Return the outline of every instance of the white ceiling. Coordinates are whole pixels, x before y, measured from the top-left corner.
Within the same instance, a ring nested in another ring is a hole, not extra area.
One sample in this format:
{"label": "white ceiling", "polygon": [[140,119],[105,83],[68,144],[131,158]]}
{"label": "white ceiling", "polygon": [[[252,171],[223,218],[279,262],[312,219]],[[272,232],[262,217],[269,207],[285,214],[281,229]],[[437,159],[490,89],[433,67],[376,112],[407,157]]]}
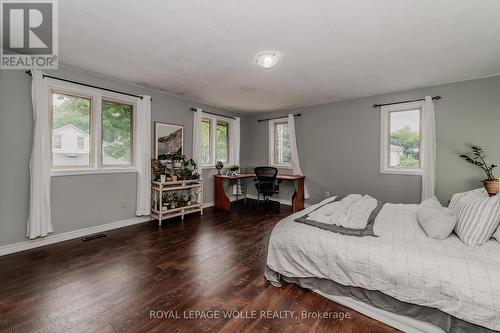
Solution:
{"label": "white ceiling", "polygon": [[[60,33],[60,59],[63,64],[153,88],[208,104],[238,111],[263,111],[296,107],[475,78],[500,73],[500,0],[255,0],[249,1],[227,0],[172,0],[164,1],[114,0],[59,0]],[[259,68],[254,61],[254,54],[264,50],[278,50],[283,56],[278,66],[269,70]]]}

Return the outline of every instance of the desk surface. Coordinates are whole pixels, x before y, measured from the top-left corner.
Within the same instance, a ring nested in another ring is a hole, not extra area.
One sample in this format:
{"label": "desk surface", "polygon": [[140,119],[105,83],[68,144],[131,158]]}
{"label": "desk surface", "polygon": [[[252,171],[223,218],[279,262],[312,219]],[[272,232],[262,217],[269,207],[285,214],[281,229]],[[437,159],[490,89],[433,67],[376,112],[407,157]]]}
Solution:
{"label": "desk surface", "polygon": [[[249,173],[245,174],[239,174],[235,176],[219,175],[214,175],[214,177],[218,178],[231,179],[235,179],[252,178],[256,177],[255,173]],[[306,176],[294,175],[278,174],[275,178],[282,180],[295,180],[304,179],[305,177]]]}

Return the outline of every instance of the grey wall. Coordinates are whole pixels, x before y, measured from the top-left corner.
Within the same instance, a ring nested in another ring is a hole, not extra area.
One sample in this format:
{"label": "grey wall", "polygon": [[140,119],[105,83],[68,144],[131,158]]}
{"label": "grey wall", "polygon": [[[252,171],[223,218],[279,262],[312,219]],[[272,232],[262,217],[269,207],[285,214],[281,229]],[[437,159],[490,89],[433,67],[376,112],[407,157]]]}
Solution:
{"label": "grey wall", "polygon": [[[0,70],[0,77],[0,246],[26,240],[26,226],[29,196],[29,163],[33,127],[30,86],[31,78],[20,70]],[[122,174],[85,175],[52,177],[52,209],[55,234],[134,217],[135,207],[136,173]],[[155,91],[130,85],[66,68],[50,72],[51,75],[136,94],[147,94],[152,96],[152,120],[173,123],[183,125],[185,129],[185,140],[184,145],[186,155],[191,156],[192,148],[192,116],[191,107],[200,107],[220,113],[230,115],[231,113]],[[213,201],[213,176],[216,170],[203,170],[203,177],[205,181],[204,198],[205,202]],[[123,200],[128,200],[128,208],[120,208]]]}
{"label": "grey wall", "polygon": [[[500,163],[500,131],[500,76],[379,96],[364,98],[292,110],[304,115],[296,119],[297,137],[301,163],[311,195],[310,203],[323,199],[325,190],[333,193],[366,193],[391,202],[418,202],[420,197],[420,176],[380,175],[379,169],[380,112],[371,104],[417,98],[428,94],[444,96],[436,105],[438,150],[437,173],[437,193],[442,203],[450,199],[452,193],[480,186],[481,172],[458,158],[457,154],[466,150],[468,144],[478,144],[486,149],[492,162]],[[33,123],[30,96],[30,78],[22,71],[2,70],[0,74],[0,246],[25,240],[29,183],[28,161],[30,155]],[[52,177],[52,206],[55,234],[134,217],[136,174],[107,174],[58,177]],[[189,107],[198,107],[226,114],[230,113],[161,93],[65,68],[53,73],[58,76],[137,94],[149,94],[153,97],[152,120],[185,125],[185,153],[191,156],[192,117]],[[241,123],[241,166],[264,165],[268,163],[268,123],[258,123],[257,119],[275,115],[286,115],[289,111],[243,116]],[[206,203],[213,200],[213,187],[212,176],[216,170],[204,170]],[[290,199],[292,191],[290,184],[282,183],[280,196],[284,199]],[[128,208],[120,208],[120,202],[128,199]]]}
{"label": "grey wall", "polygon": [[[286,114],[290,112],[304,114],[296,119],[297,142],[301,166],[306,177],[306,183],[311,193],[310,202],[316,202],[324,198],[325,190],[334,193],[366,193],[390,202],[413,203],[419,202],[421,193],[420,176],[379,174],[380,150],[380,110],[372,107],[373,103],[379,103],[420,98],[426,95],[440,95],[444,98],[436,103],[437,147],[437,196],[445,204],[453,193],[481,186],[480,180],[484,178],[479,169],[473,167],[460,159],[457,154],[466,151],[469,144],[479,145],[487,150],[490,161],[500,165],[500,76],[489,78],[450,84],[384,95],[339,102],[279,112],[245,116],[242,121],[242,165],[252,166],[268,164],[268,122],[257,123],[257,119]],[[288,185],[282,185],[280,195],[284,199],[289,199],[292,191]]]}

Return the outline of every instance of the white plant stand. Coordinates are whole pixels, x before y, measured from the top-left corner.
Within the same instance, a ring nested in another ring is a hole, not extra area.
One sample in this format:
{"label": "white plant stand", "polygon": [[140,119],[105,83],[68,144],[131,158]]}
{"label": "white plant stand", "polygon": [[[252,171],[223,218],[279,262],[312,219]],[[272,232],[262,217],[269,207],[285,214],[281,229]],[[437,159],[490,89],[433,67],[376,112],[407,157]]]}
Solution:
{"label": "white plant stand", "polygon": [[[203,181],[201,180],[192,180],[174,181],[166,182],[152,181],[152,208],[151,217],[159,221],[159,226],[162,226],[162,220],[179,216],[184,220],[184,216],[191,213],[198,212],[203,216]],[[168,208],[164,199],[164,193],[173,193],[178,192],[191,196],[191,203],[187,206],[172,208]]]}

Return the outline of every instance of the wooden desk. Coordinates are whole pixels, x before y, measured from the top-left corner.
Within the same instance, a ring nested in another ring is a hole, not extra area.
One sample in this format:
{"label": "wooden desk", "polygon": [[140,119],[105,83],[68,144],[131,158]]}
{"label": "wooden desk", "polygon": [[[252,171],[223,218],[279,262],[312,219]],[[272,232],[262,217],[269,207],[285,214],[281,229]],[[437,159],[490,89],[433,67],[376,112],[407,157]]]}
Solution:
{"label": "wooden desk", "polygon": [[[224,187],[224,180],[232,180],[250,178],[254,178],[256,177],[255,173],[249,173],[247,174],[240,174],[235,176],[219,175],[214,175],[214,204],[215,208],[223,209],[227,211],[231,210],[230,200],[225,192]],[[286,181],[293,181],[295,184],[295,191],[292,197],[292,211],[296,212],[304,209],[304,182],[305,176],[291,175],[278,174],[276,179]]]}

